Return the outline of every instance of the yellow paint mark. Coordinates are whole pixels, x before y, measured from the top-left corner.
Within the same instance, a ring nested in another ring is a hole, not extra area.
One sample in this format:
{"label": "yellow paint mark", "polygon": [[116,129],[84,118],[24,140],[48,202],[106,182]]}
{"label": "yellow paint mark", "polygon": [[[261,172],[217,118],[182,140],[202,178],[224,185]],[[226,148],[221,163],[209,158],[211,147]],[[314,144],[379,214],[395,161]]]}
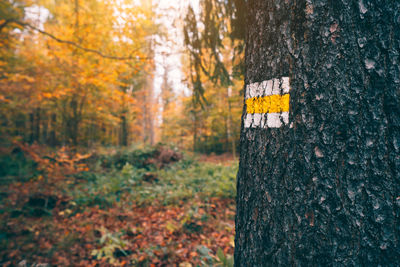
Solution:
{"label": "yellow paint mark", "polygon": [[286,94],[282,95],[273,95],[261,97],[256,97],[250,98],[246,100],[247,112],[248,113],[252,114],[257,113],[271,113],[288,112],[289,110],[289,94]]}

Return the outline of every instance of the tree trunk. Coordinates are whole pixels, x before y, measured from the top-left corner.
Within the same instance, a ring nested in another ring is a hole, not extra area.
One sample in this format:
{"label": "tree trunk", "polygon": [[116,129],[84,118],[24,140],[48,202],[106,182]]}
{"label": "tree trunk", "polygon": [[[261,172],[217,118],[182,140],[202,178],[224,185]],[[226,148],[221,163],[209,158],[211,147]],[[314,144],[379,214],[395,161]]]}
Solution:
{"label": "tree trunk", "polygon": [[44,113],[43,111],[42,121],[41,138],[41,143],[45,144],[47,143],[49,123],[48,116],[45,111]]}
{"label": "tree trunk", "polygon": [[[232,132],[232,116],[231,99],[230,101],[231,95],[231,87],[227,87],[227,105],[228,109],[227,120],[227,136],[228,144],[230,140],[231,142],[231,151],[234,159],[236,159],[236,148],[235,137]],[[227,151],[229,151],[229,149],[227,146]]]}
{"label": "tree trunk", "polygon": [[193,108],[193,152],[196,152],[198,148],[198,119],[199,121],[197,114],[196,108]]}
{"label": "tree trunk", "polygon": [[57,143],[56,136],[57,118],[56,114],[55,113],[51,113],[50,118],[50,130],[49,134],[48,143],[50,146],[55,147]]}
{"label": "tree trunk", "polygon": [[[155,140],[155,136],[154,121],[156,109],[155,105],[154,94],[154,79],[153,81],[155,68],[154,62],[149,62],[147,66],[146,80],[144,90],[144,100],[142,105],[144,110],[142,112],[144,128],[143,129],[144,142],[154,146]],[[148,48],[149,58],[152,58],[154,54],[154,41],[152,36],[148,43]]]}
{"label": "tree trunk", "polygon": [[81,117],[78,110],[78,104],[75,96],[74,95],[72,99],[70,102],[70,106],[71,114],[67,120],[66,123],[67,127],[66,131],[68,135],[70,144],[72,144],[75,148],[78,144],[79,128]]}
{"label": "tree trunk", "polygon": [[127,146],[128,144],[128,131],[126,115],[127,111],[123,111],[121,116],[120,117],[120,141],[119,145],[122,146]]}
{"label": "tree trunk", "polygon": [[31,111],[29,114],[29,123],[30,129],[29,133],[30,131],[29,143],[31,143],[32,144],[35,140],[35,132],[34,121],[35,123],[34,115],[34,111]]}
{"label": "tree trunk", "polygon": [[238,174],[235,255],[235,266],[378,266],[396,266],[400,261],[400,91],[399,55],[400,51],[400,1],[288,0],[249,0],[248,4],[249,12],[246,54],[245,105],[242,120],[240,147],[240,165]]}
{"label": "tree trunk", "polygon": [[15,127],[14,134],[16,136],[21,136],[22,140],[26,141],[26,117],[24,113],[17,113],[14,120]]}
{"label": "tree trunk", "polygon": [[40,138],[41,138],[40,134],[41,116],[41,110],[40,108],[36,108],[35,111],[35,141],[40,142]]}

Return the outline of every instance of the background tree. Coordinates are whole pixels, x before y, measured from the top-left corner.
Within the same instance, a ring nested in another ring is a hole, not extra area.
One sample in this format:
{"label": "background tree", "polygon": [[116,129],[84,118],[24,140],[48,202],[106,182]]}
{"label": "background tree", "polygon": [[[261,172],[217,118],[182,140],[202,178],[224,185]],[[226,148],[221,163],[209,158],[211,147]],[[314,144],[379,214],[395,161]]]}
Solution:
{"label": "background tree", "polygon": [[[138,135],[129,135],[139,129],[135,126],[142,121],[137,107],[138,99],[143,91],[147,92],[149,87],[141,80],[153,75],[151,67],[144,70],[144,65],[152,60],[152,54],[148,47],[148,37],[157,33],[157,27],[152,19],[153,15],[151,4],[133,4],[128,1],[98,1],[94,0],[82,1],[44,1],[37,1],[36,5],[6,1],[4,9],[5,19],[0,21],[2,38],[0,42],[0,57],[2,74],[0,78],[0,91],[3,131],[5,135],[16,136],[24,141],[52,144],[90,145],[97,143],[127,145],[130,136],[133,142]],[[40,17],[40,12],[48,14],[47,18]]]}
{"label": "background tree", "polygon": [[192,144],[194,151],[223,153],[228,151],[235,154],[239,131],[239,127],[235,127],[235,121],[239,120],[241,108],[238,99],[242,87],[244,46],[243,44],[245,24],[237,22],[245,16],[244,1],[207,1],[200,1],[199,12],[190,5],[184,20],[184,37],[187,54],[185,58],[188,62],[185,73],[189,86],[192,90],[191,102],[186,105],[191,123]]}
{"label": "background tree", "polygon": [[[296,266],[316,265],[394,266],[399,262],[400,170],[399,140],[400,136],[400,79],[399,64],[400,42],[399,19],[400,1],[370,1],[284,0],[271,1],[253,0],[248,2],[249,13],[246,46],[246,104],[242,118],[240,167],[238,172],[235,253],[235,265],[240,266],[263,266],[267,265]],[[286,89],[284,81],[288,77],[290,81],[290,98],[289,121],[284,117],[285,102],[274,103],[269,86],[264,81],[278,82],[276,87],[279,100]],[[277,119],[273,119],[273,105],[278,108]]]}

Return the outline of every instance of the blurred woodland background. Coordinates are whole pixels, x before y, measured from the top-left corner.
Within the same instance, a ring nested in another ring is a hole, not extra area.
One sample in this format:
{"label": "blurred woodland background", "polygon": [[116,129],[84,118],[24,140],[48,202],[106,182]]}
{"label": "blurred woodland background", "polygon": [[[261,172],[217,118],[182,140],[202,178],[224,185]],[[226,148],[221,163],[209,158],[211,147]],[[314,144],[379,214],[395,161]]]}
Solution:
{"label": "blurred woodland background", "polygon": [[70,0],[66,1],[13,1],[3,0],[1,4],[0,83],[1,133],[3,142],[12,139],[28,143],[45,144],[51,146],[80,146],[91,147],[95,145],[124,146],[139,142],[154,144],[158,142],[172,143],[182,148],[207,153],[235,152],[238,141],[242,108],[241,92],[243,85],[243,28],[233,32],[233,23],[240,24],[240,18],[235,19],[235,1],[204,1],[195,3],[117,0],[113,1]]}
{"label": "blurred woodland background", "polygon": [[213,1],[113,0],[0,0],[0,266],[232,266],[234,227],[236,159],[243,102],[244,23],[245,19],[244,0]]}

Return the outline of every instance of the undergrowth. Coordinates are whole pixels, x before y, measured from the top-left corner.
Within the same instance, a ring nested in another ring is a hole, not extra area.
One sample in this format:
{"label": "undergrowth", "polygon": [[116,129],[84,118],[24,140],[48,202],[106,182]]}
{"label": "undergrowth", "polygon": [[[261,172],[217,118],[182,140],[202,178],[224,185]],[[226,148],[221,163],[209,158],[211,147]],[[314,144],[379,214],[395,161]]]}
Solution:
{"label": "undergrowth", "polygon": [[[80,181],[78,185],[72,185],[69,192],[77,204],[91,206],[96,204],[102,207],[106,207],[114,203],[119,203],[123,197],[125,201],[142,205],[149,205],[155,202],[165,205],[177,204],[181,201],[185,201],[196,198],[202,201],[206,201],[214,196],[223,199],[234,199],[236,195],[236,186],[235,182],[238,165],[236,163],[226,166],[207,163],[200,163],[190,156],[185,156],[183,160],[172,164],[162,169],[158,169],[153,166],[138,167],[131,164],[131,161],[124,161],[124,166],[120,168],[121,161],[114,161],[116,165],[107,165],[111,169],[106,172],[102,171],[96,172],[84,172],[75,176]],[[124,159],[129,158],[129,156],[123,156]],[[106,162],[112,162],[112,159]]]}
{"label": "undergrowth", "polygon": [[[91,157],[80,154],[81,161],[65,160],[75,171],[67,172],[62,180],[54,180],[58,184],[48,184],[52,177],[44,168],[38,170],[37,164],[21,151],[15,150],[11,160],[4,156],[0,160],[7,165],[7,170],[1,170],[0,178],[4,178],[0,194],[0,215],[3,222],[0,226],[0,262],[16,263],[25,259],[37,262],[52,258],[55,264],[77,264],[78,259],[86,263],[94,261],[116,265],[126,262],[140,266],[147,266],[151,263],[163,263],[190,266],[190,262],[210,266],[233,266],[232,252],[233,248],[234,214],[234,199],[236,195],[236,186],[235,179],[238,166],[235,161],[227,165],[201,162],[194,157],[169,148],[157,147],[146,147],[93,153]],[[71,246],[79,254],[76,259],[68,258]],[[58,158],[52,156],[49,161],[45,161],[49,170],[54,169],[51,164]],[[32,181],[31,187],[40,189],[40,193],[24,188]],[[37,242],[43,242],[40,246],[32,245]],[[40,217],[40,226],[35,220]],[[17,250],[22,246],[24,251]],[[49,191],[46,187],[56,191]]]}

